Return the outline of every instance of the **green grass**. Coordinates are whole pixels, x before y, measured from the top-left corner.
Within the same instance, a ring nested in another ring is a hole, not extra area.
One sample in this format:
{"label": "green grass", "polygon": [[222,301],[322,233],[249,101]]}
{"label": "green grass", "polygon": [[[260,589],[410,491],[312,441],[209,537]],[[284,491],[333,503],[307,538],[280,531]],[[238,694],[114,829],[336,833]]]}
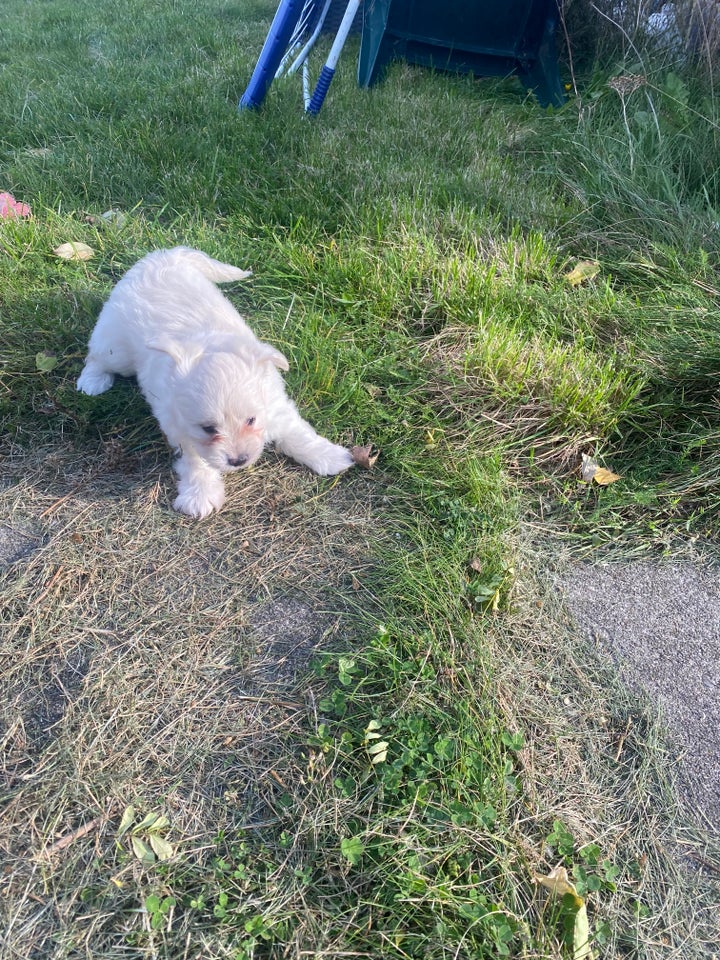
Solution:
{"label": "green grass", "polygon": [[[562,110],[542,112],[515,81],[481,82],[395,65],[384,84],[365,92],[354,85],[352,40],[318,119],[302,116],[299,83],[274,84],[261,111],[238,114],[236,108],[273,15],[273,2],[125,3],[6,0],[0,36],[0,188],[32,206],[32,219],[0,221],[0,409],[6,517],[43,547],[2,571],[5,683],[2,815],[4,957],[366,957],[572,957],[563,905],[543,896],[533,878],[562,863],[586,898],[597,957],[702,957],[712,939],[713,879],[680,863],[677,844],[704,863],[717,851],[678,814],[656,719],[592,652],[577,645],[553,596],[537,586],[538,555],[677,555],[691,539],[714,552],[720,528],[719,110],[709,86],[658,59],[642,64],[648,83],[622,96],[607,82],[638,65],[594,72]],[[376,470],[327,481],[309,477],[268,456],[217,517],[198,526],[171,514],[171,458],[144,403],[128,382],[93,400],[76,393],[75,383],[96,315],[118,277],[147,250],[181,242],[255,271],[252,281],[227,292],[257,330],[289,356],[288,389],[317,428],[343,443],[373,444],[381,453]],[[314,610],[313,657],[298,678],[260,684],[251,623],[264,603],[288,596]],[[605,490],[578,483],[581,453],[593,454],[623,477]],[[162,811],[169,860],[141,859],[154,834],[141,818]],[[96,255],[85,263],[60,261],[51,251],[68,240],[88,243]],[[583,258],[598,262],[597,275],[574,287],[565,276]],[[121,830],[123,811],[133,805],[136,819]]]}

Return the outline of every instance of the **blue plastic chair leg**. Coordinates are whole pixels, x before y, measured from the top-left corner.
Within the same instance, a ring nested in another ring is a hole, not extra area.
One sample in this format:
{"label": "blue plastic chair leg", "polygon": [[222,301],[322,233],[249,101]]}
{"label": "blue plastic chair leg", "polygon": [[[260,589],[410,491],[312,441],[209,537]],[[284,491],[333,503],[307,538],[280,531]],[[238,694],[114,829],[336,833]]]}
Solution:
{"label": "blue plastic chair leg", "polygon": [[239,110],[260,107],[276,73],[302,11],[304,0],[281,0],[247,89],[239,101]]}

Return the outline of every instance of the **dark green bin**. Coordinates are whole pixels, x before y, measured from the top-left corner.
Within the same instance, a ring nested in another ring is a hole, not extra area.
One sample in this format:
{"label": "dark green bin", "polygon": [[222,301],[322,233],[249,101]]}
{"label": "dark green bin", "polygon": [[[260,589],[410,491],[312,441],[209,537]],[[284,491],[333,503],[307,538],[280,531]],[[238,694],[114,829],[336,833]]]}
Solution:
{"label": "dark green bin", "polygon": [[433,0],[365,0],[361,47],[358,66],[358,84],[364,88],[380,80],[388,64],[397,59],[443,71],[472,73],[477,76],[500,76],[517,75],[528,89],[533,91],[541,105],[560,105],[565,101],[556,54],[557,0]]}

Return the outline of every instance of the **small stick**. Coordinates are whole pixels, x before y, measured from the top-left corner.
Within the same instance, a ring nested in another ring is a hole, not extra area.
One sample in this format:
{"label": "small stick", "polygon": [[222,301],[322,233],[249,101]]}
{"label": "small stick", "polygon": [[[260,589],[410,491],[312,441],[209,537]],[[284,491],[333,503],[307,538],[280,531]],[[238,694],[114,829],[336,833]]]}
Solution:
{"label": "small stick", "polygon": [[61,564],[45,588],[34,602],[35,605],[39,605],[42,600],[47,596],[59,578],[64,569],[64,565]]}
{"label": "small stick", "polygon": [[282,787],[287,790],[286,785],[279,775],[277,774],[275,770],[271,769],[270,768],[269,772],[272,778]]}
{"label": "small stick", "polygon": [[45,850],[46,854],[51,855],[64,849],[76,840],[80,839],[94,831],[102,822],[103,817],[97,817],[77,829],[59,840]]}
{"label": "small stick", "polygon": [[76,487],[71,492],[57,500],[42,512],[39,515],[40,519],[51,513],[76,494],[81,487]]}
{"label": "small stick", "polygon": [[628,719],[625,731],[621,735],[619,740],[619,744],[617,749],[615,758],[615,762],[618,762],[622,752],[624,745],[624,743],[629,733],[630,729],[632,725],[632,719]]}

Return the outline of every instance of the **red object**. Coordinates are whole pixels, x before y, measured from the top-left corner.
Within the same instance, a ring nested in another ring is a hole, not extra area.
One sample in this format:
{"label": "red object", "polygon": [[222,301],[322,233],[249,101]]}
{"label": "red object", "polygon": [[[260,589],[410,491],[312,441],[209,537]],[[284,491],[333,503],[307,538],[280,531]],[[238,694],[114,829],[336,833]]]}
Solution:
{"label": "red object", "polygon": [[31,209],[27,204],[19,202],[9,193],[3,191],[0,195],[0,218],[27,217],[31,216]]}

